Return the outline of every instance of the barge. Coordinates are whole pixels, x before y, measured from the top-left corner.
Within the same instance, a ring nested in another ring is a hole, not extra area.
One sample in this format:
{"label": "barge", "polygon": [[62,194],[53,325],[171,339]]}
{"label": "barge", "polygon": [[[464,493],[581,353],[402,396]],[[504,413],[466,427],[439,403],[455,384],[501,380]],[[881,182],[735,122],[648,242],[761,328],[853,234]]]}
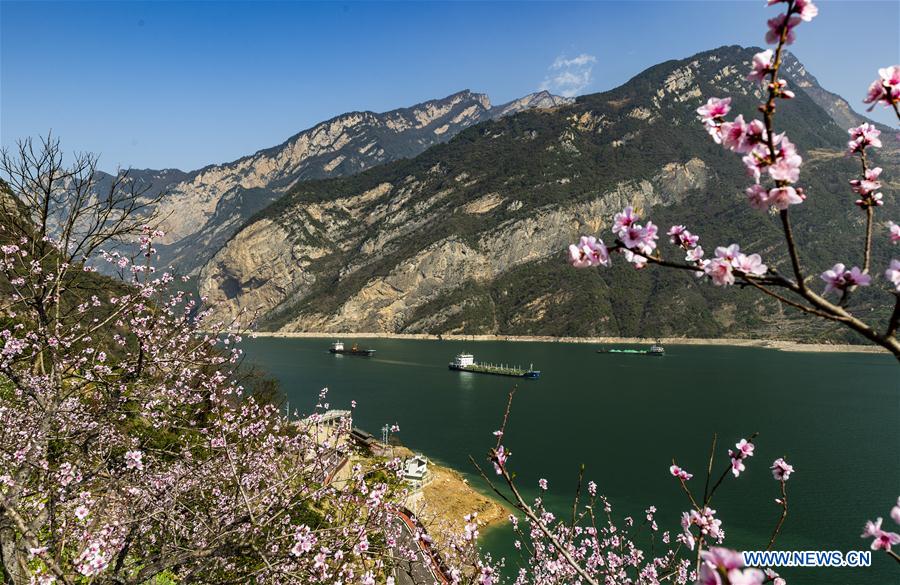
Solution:
{"label": "barge", "polygon": [[665,355],[665,350],[663,346],[657,342],[656,344],[651,345],[649,349],[618,349],[620,348],[603,349],[597,350],[597,353],[606,354],[626,354],[647,355],[661,357]]}
{"label": "barge", "polygon": [[458,354],[453,361],[449,363],[448,367],[452,370],[463,371],[478,373],[535,379],[539,378],[541,372],[530,367],[526,370],[518,367],[480,363],[475,362],[473,354]]}
{"label": "barge", "polygon": [[348,355],[365,357],[369,357],[373,356],[376,350],[372,349],[365,349],[359,348],[357,344],[354,343],[350,349],[345,349],[344,344],[340,341],[334,341],[328,351],[333,354]]}

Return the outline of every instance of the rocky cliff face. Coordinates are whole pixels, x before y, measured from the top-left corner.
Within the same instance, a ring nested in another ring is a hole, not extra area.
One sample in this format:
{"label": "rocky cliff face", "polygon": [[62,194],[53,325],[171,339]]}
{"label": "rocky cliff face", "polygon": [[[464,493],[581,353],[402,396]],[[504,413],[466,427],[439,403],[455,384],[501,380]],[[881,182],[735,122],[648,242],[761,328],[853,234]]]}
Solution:
{"label": "rocky cliff face", "polygon": [[189,273],[198,269],[241,226],[253,215],[280,197],[299,181],[346,176],[394,160],[415,156],[431,146],[448,140],[464,129],[477,123],[529,109],[554,107],[572,101],[543,91],[497,107],[492,106],[487,96],[466,90],[447,97],[384,113],[353,112],[339,116],[297,134],[282,144],[226,164],[210,166],[190,173],[175,170],[157,171],[131,171],[132,178],[139,183],[153,186],[152,194],[165,190],[167,194],[157,209],[162,218],[166,237],[160,248],[162,262],[174,264],[180,271]]}
{"label": "rocky cliff face", "polygon": [[[636,275],[630,267],[619,266],[607,271],[574,272],[563,261],[563,248],[581,232],[608,232],[611,214],[631,202],[651,214],[657,223],[685,221],[704,238],[708,249],[737,240],[776,265],[782,258],[776,226],[765,215],[751,211],[741,200],[747,181],[739,160],[712,144],[695,120],[694,109],[709,95],[731,94],[736,111],[752,118],[760,90],[743,79],[753,49],[726,47],[690,59],[659,64],[611,92],[580,97],[575,104],[535,95],[543,109],[528,109],[466,129],[454,139],[414,158],[379,167],[340,181],[300,183],[233,237],[201,271],[200,286],[223,318],[246,320],[254,314],[263,329],[293,331],[451,332],[576,335],[737,335],[745,332],[797,336],[819,334],[751,293],[695,285],[691,276],[658,272]],[[846,133],[812,95],[819,86],[796,62],[788,73],[799,96],[779,108],[779,123],[806,152],[805,181],[811,196],[798,216],[797,231],[806,244],[820,239],[826,250],[808,257],[810,263],[830,261],[835,250],[852,248],[850,227],[858,222],[845,186],[856,167],[839,157]],[[833,234],[823,244],[821,233]]]}
{"label": "rocky cliff face", "polygon": [[[572,232],[597,230],[615,212],[631,202],[645,209],[681,202],[688,193],[704,189],[710,173],[704,161],[695,158],[683,163],[669,163],[649,180],[619,183],[610,190],[589,199],[562,205],[548,204],[520,214],[524,202],[493,192],[472,200],[455,211],[477,222],[479,216],[504,212],[508,218],[479,232],[474,240],[452,232],[390,265],[387,273],[368,280],[332,313],[304,313],[285,324],[285,330],[358,331],[428,330],[423,324],[409,324],[417,309],[470,281],[489,282],[518,266],[555,256],[568,245]],[[336,248],[355,257],[340,267],[339,278],[347,279],[387,257],[401,239],[434,222],[447,210],[442,202],[451,192],[444,189],[407,209],[399,209],[429,182],[408,178],[406,188],[384,183],[359,195],[304,206],[289,221],[305,231],[289,235],[282,226],[267,218],[251,224],[223,248],[203,271],[201,292],[219,309],[219,316],[232,321],[243,315],[266,315],[289,299],[300,298],[312,291],[319,277],[315,263]],[[471,177],[459,174],[452,181],[465,185]],[[369,231],[363,226],[381,224],[377,230]]]}

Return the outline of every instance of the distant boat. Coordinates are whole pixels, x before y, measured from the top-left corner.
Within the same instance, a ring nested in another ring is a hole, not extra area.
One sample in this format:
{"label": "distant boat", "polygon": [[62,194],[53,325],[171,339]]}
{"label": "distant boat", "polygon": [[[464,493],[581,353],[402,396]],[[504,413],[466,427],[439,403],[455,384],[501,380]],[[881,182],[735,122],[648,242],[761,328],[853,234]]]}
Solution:
{"label": "distant boat", "polygon": [[614,348],[597,350],[597,353],[606,354],[628,354],[647,355],[661,357],[665,355],[665,350],[658,339],[655,344],[651,345],[649,349],[628,349]]}
{"label": "distant boat", "polygon": [[350,349],[345,349],[344,344],[340,341],[334,341],[329,350],[331,354],[352,355],[354,356],[369,357],[373,356],[376,350],[372,349],[360,349],[355,342]]}
{"label": "distant boat", "polygon": [[463,371],[478,373],[535,379],[539,378],[541,372],[530,368],[526,370],[518,367],[511,367],[503,365],[499,365],[479,363],[475,362],[473,354],[458,354],[453,361],[449,363],[448,367],[452,370]]}

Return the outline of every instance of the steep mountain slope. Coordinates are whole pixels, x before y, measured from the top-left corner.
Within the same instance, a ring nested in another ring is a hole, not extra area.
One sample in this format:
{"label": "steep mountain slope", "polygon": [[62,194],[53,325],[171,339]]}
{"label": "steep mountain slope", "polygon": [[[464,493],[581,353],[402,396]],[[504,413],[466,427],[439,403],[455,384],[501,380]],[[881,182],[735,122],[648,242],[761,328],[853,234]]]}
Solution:
{"label": "steep mountain slope", "polygon": [[386,162],[414,156],[435,144],[447,141],[460,131],[476,123],[529,109],[555,107],[573,101],[541,91],[493,108],[487,96],[465,90],[447,97],[384,113],[354,112],[341,115],[294,135],[282,144],[226,164],[209,166],[189,173],[175,170],[158,171],[144,170],[130,172],[130,177],[139,185],[153,185],[150,194],[167,191],[157,211],[163,216],[167,239],[160,248],[162,262],[174,264],[181,272],[190,272],[198,268],[253,214],[273,202],[299,181],[350,175]]}
{"label": "steep mountain slope", "polygon": [[[848,102],[842,97],[821,87],[817,79],[809,73],[796,57],[790,53],[786,53],[782,70],[794,81],[796,86],[802,88],[813,101],[825,110],[834,121],[842,128],[848,128],[872,121],[852,110]],[[887,126],[876,124],[883,130],[890,130]],[[860,91],[860,96],[864,93]]]}
{"label": "steep mountain slope", "polygon": [[[764,335],[790,337],[821,335],[819,327],[790,313],[782,319],[779,308],[749,291],[725,290],[694,282],[692,276],[650,269],[637,273],[620,259],[610,271],[575,271],[564,264],[564,246],[582,232],[607,233],[612,213],[633,202],[662,226],[686,221],[708,249],[736,241],[778,266],[784,259],[775,222],[744,204],[743,188],[749,183],[738,158],[712,143],[695,119],[694,109],[708,96],[730,94],[736,111],[752,118],[761,92],[743,78],[754,49],[725,47],[686,59],[654,66],[613,91],[580,97],[576,103],[548,110],[527,111],[478,125],[412,159],[394,162],[345,179],[301,183],[243,227],[201,271],[201,289],[228,319],[244,310],[260,316],[260,328],[299,331],[449,332],[571,335]],[[854,162],[841,156],[847,133],[801,88],[796,99],[779,105],[779,122],[808,159],[801,179],[810,197],[797,213],[796,235],[802,244],[823,244],[803,259],[815,271],[836,259],[854,261],[860,243],[855,239],[861,216],[852,206],[846,182],[857,170]],[[815,82],[809,75],[792,79],[794,87]],[[894,199],[893,184],[884,189],[889,206]],[[883,263],[885,250],[876,248],[876,260]]]}

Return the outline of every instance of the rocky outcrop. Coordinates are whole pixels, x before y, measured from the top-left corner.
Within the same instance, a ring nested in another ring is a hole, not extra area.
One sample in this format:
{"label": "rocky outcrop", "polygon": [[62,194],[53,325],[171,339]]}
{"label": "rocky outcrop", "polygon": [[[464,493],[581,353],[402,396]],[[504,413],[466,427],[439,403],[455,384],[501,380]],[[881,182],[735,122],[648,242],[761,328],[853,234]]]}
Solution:
{"label": "rocky outcrop", "polygon": [[[705,187],[710,172],[702,160],[692,159],[684,163],[668,163],[650,180],[623,183],[589,201],[560,207],[549,204],[524,216],[510,218],[479,234],[473,243],[454,236],[441,239],[394,263],[386,273],[367,280],[356,293],[331,314],[303,313],[286,324],[283,330],[346,331],[404,331],[417,308],[471,281],[489,281],[517,266],[551,257],[566,246],[575,233],[603,231],[614,212],[631,203],[643,209],[670,205]],[[413,190],[394,191],[389,183],[332,202],[311,204],[303,208],[302,234],[290,238],[282,227],[268,219],[257,222],[240,232],[214,257],[201,274],[202,291],[217,308],[217,317],[228,321],[242,315],[245,324],[252,317],[270,312],[287,301],[302,299],[318,278],[332,279],[335,275],[314,266],[313,262],[329,253],[359,255],[356,261],[347,261],[340,271],[339,278],[345,278],[386,257],[387,244],[401,236],[394,225],[400,222],[406,231],[416,231],[418,224],[411,217],[397,223],[396,216],[384,217],[379,229],[360,242],[358,229],[348,220],[365,223],[375,221],[381,210],[401,207],[417,194],[415,180]],[[479,215],[497,210],[506,200],[497,193],[489,193],[459,207],[461,213]],[[418,208],[418,219],[428,218],[441,201],[433,198]],[[325,243],[320,247],[298,243],[310,236]]]}
{"label": "rocky outcrop", "polygon": [[550,109],[574,103],[575,98],[565,97],[554,95],[544,89],[543,91],[533,93],[494,108],[492,113],[492,117],[499,117],[514,114],[523,111],[534,109]]}

